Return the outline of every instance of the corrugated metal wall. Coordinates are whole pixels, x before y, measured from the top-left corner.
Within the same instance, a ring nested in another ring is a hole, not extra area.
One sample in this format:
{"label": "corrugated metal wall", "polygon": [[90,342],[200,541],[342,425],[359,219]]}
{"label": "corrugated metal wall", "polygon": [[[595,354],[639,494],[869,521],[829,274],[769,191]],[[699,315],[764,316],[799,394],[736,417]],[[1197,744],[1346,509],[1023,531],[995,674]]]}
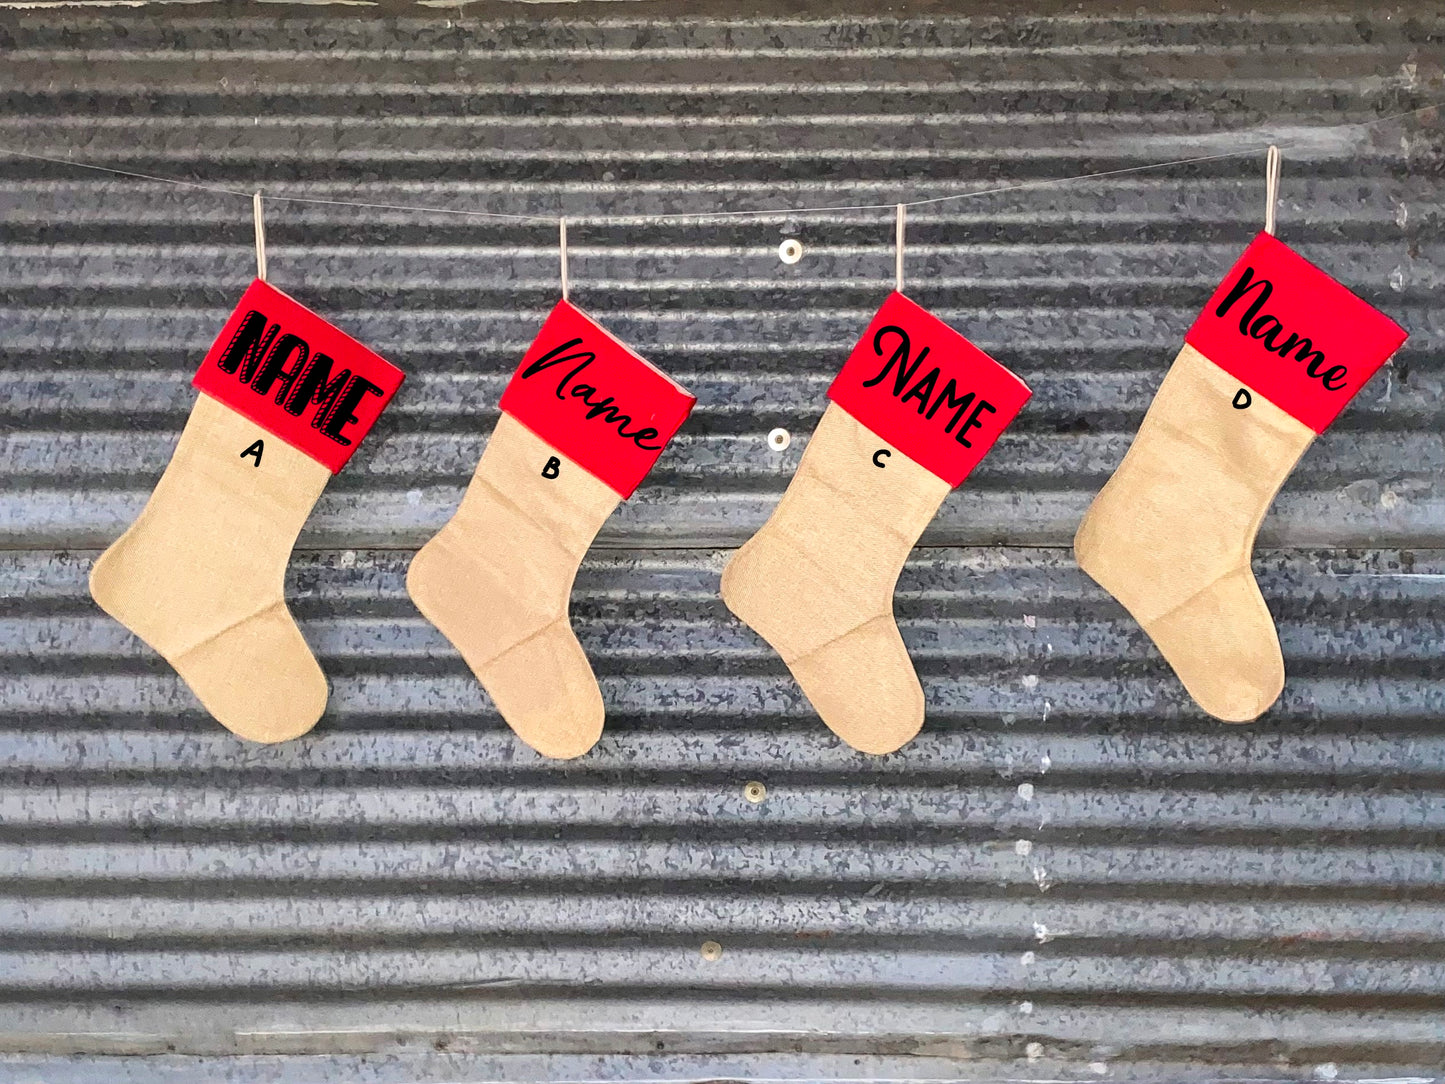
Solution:
{"label": "corrugated metal wall", "polygon": [[[386,15],[171,8],[0,14],[0,148],[307,197],[580,215],[889,202],[1286,142],[1281,236],[1410,328],[1411,342],[1301,464],[1266,523],[1256,568],[1279,625],[1291,676],[1281,703],[1256,725],[1233,729],[1200,716],[1134,623],[1075,569],[1066,547],[1079,514],[1118,461],[1194,313],[1262,219],[1262,155],[933,205],[910,218],[909,291],[1028,379],[1036,398],[967,487],[950,498],[901,579],[896,606],[929,700],[927,730],[900,755],[874,760],[844,749],[809,712],[781,662],[720,606],[716,578],[728,551],[759,526],[791,475],[835,368],[892,282],[889,212],[573,225],[574,300],[698,393],[695,417],[582,567],[572,611],[609,705],[606,737],[580,762],[546,763],[515,742],[447,643],[412,608],[402,588],[409,553],[447,518],[487,437],[502,384],[557,293],[553,227],[399,211],[272,203],[270,277],[412,374],[393,411],[320,503],[294,560],[288,596],[335,689],[315,734],[275,749],[244,746],[211,723],[169,669],[87,599],[90,560],[139,511],[185,421],[193,368],[253,270],[248,201],[0,156],[0,1051],[0,1076],[56,1080],[172,1073],[172,1078],[761,1077],[1361,1075],[1381,1064],[1432,1074],[1445,1056],[1445,663],[1445,443],[1442,439],[1441,128],[1433,114],[1365,129],[1336,127],[1444,99],[1440,7],[968,15],[938,4],[897,18],[688,15],[683,7],[413,8]],[[777,259],[785,236],[806,246],[796,266]],[[775,425],[796,435],[781,455],[764,441]],[[169,1055],[120,1066],[105,1054]]]}

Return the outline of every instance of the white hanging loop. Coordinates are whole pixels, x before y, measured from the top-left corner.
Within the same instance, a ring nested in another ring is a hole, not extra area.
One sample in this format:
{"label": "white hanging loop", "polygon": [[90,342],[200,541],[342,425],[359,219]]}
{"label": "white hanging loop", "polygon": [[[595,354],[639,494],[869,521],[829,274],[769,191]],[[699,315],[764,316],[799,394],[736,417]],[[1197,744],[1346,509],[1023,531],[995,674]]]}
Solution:
{"label": "white hanging loop", "polygon": [[263,199],[261,190],[257,190],[253,196],[253,209],[254,231],[257,271],[256,277],[264,283],[267,278],[266,239],[263,212]]}
{"label": "white hanging loop", "polygon": [[1266,199],[1265,232],[1273,237],[1276,231],[1276,212],[1281,170],[1281,160],[1278,146],[1270,145],[1267,152],[1266,173]]}
{"label": "white hanging loop", "polygon": [[896,252],[895,290],[901,293],[904,288],[904,247],[906,208],[907,204],[899,203],[896,209],[896,238],[895,242]]}
{"label": "white hanging loop", "polygon": [[562,216],[559,220],[559,251],[561,296],[564,301],[568,300],[569,294],[568,252],[567,233],[567,220]]}

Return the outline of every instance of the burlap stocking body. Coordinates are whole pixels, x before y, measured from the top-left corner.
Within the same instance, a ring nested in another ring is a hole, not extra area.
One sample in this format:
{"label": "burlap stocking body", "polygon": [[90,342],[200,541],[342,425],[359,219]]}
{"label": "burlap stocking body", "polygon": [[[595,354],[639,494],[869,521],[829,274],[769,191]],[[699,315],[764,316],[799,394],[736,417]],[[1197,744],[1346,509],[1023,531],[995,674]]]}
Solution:
{"label": "burlap stocking body", "polygon": [[763,528],[737,552],[724,571],[721,590],[727,607],[776,649],[825,723],[848,744],[866,753],[883,754],[900,748],[918,732],[924,721],[924,695],[893,616],[893,592],[905,559],[951,489],[960,484],[1026,402],[1030,392],[1014,375],[903,295],[894,292],[879,311],[831,387],[829,404],[779,505]]}
{"label": "burlap stocking body", "polygon": [[171,460],[139,518],[93,567],[89,586],[96,603],[167,659],[214,718],[239,736],[262,743],[291,739],[314,727],[327,701],[327,682],[284,603],[283,586],[286,564],[297,536],[331,474],[340,470],[402,382],[401,372],[276,289],[258,280],[247,290],[193,381],[200,392]]}
{"label": "burlap stocking body", "polygon": [[1202,709],[1225,722],[1250,722],[1274,704],[1284,685],[1284,665],[1275,626],[1249,566],[1254,539],[1271,502],[1305,450],[1406,337],[1402,329],[1273,237],[1261,233],[1232,268],[1188,334],[1122,464],[1094,501],[1075,535],[1075,555],[1081,567],[1134,615]]}
{"label": "burlap stocking body", "polygon": [[599,529],[621,500],[630,496],[690,411],[695,399],[564,300],[553,310],[501,399],[501,415],[457,513],[417,554],[408,572],[408,591],[421,612],[455,645],[504,718],[523,741],[545,756],[568,759],[585,753],[602,734],[604,704],[588,660],[570,625],[568,602],[577,567]]}

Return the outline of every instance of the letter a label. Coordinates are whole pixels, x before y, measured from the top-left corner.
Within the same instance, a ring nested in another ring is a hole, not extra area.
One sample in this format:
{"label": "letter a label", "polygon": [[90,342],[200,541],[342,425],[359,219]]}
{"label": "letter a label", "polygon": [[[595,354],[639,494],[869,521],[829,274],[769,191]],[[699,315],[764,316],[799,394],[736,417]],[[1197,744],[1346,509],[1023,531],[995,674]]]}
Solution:
{"label": "letter a label", "polygon": [[264,440],[258,439],[240,453],[240,458],[253,457],[255,461],[254,466],[258,468],[261,464],[264,447]]}

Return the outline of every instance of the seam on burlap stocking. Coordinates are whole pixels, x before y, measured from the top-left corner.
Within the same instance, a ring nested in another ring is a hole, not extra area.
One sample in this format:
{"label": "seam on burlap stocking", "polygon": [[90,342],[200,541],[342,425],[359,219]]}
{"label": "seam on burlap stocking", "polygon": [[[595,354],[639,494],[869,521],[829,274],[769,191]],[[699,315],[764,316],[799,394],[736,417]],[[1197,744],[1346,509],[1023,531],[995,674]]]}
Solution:
{"label": "seam on burlap stocking", "polygon": [[1239,384],[1186,343],[1162,385],[1133,445],[1079,528],[1074,549],[1081,567],[1120,601],[1156,643],[1193,697],[1219,718],[1237,722],[1253,718],[1278,697],[1284,681],[1283,661],[1272,619],[1249,568],[1254,539],[1273,498],[1315,433],[1263,398],[1252,406],[1252,417],[1242,420],[1230,404]]}
{"label": "seam on burlap stocking", "polygon": [[[724,571],[721,588],[725,604],[778,652],[819,714],[842,739],[864,752],[890,752],[909,741],[923,724],[923,693],[892,616],[893,591],[908,553],[950,489],[947,483],[900,454],[890,466],[892,499],[886,519],[854,500],[837,501],[835,478],[863,487],[873,481],[870,454],[880,448],[892,449],[835,404],[828,406],[804,453],[793,482],[767,524],[737,552]],[[879,637],[876,628],[886,628],[891,635]]]}
{"label": "seam on burlap stocking", "polygon": [[[407,576],[408,591],[420,611],[456,646],[507,721],[524,741],[545,755],[564,758],[580,755],[594,744],[602,729],[603,705],[591,668],[569,624],[569,599],[577,568],[592,538],[620,501],[616,493],[505,413],[499,419],[456,515],[414,558]],[[542,479],[540,471],[554,457],[560,460],[556,479]],[[527,492],[531,510],[506,494]]]}

